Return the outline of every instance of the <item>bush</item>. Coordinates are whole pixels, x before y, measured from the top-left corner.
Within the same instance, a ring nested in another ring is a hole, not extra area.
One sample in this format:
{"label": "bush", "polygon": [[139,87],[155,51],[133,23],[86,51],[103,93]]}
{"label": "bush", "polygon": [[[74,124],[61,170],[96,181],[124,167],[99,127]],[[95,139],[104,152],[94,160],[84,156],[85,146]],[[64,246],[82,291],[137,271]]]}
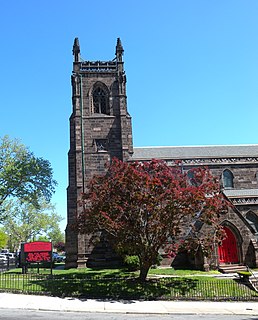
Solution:
{"label": "bush", "polygon": [[129,271],[135,271],[139,270],[140,266],[140,264],[139,257],[135,255],[126,255],[124,259],[124,263],[125,265]]}
{"label": "bush", "polygon": [[150,268],[154,269],[161,265],[161,263],[163,259],[161,255],[159,253],[156,259],[156,260],[155,264]]}

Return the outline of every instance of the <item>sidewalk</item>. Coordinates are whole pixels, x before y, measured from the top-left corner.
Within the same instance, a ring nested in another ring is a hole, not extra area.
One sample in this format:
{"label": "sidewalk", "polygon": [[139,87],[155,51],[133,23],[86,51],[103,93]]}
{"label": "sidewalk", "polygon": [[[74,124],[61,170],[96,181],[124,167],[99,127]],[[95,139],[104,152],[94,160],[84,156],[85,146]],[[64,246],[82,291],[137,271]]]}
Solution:
{"label": "sidewalk", "polygon": [[0,309],[5,309],[9,308],[18,309],[41,310],[72,312],[92,312],[115,313],[148,314],[225,314],[248,315],[258,315],[258,302],[209,302],[175,301],[118,301],[84,300],[69,298],[64,298],[43,296],[25,295],[20,294],[0,293]]}

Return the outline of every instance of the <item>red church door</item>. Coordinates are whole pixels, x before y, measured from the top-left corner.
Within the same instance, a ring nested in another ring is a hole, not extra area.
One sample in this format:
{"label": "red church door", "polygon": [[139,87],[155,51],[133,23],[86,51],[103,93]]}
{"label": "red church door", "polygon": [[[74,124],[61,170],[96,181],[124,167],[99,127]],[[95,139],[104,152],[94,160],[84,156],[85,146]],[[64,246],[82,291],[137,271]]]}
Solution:
{"label": "red church door", "polygon": [[237,246],[236,238],[232,231],[229,228],[225,227],[224,229],[226,233],[226,237],[223,241],[221,247],[220,245],[218,249],[219,259],[219,263],[221,264],[226,263],[239,263],[238,253]]}

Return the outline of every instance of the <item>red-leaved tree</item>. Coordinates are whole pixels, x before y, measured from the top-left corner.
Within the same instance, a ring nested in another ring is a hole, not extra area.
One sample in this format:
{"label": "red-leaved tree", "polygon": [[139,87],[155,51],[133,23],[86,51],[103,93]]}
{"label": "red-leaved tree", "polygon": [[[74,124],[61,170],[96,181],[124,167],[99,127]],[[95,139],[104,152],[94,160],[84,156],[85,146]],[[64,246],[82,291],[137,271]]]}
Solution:
{"label": "red-leaved tree", "polygon": [[[167,250],[168,254],[176,254],[179,247],[186,243],[191,244],[192,249],[196,250],[200,245],[206,256],[223,237],[223,231],[219,223],[219,215],[226,210],[227,204],[220,190],[218,182],[208,169],[196,168],[184,173],[180,164],[170,168],[164,161],[156,160],[144,162],[133,162],[125,163],[115,158],[108,167],[105,175],[95,176],[89,183],[87,192],[82,196],[81,205],[83,209],[82,213],[78,215],[78,228],[81,233],[93,234],[103,230],[118,253],[125,253],[138,256],[140,263],[140,280],[145,281],[150,267],[155,264],[160,250]],[[206,232],[201,231],[206,228]]]}

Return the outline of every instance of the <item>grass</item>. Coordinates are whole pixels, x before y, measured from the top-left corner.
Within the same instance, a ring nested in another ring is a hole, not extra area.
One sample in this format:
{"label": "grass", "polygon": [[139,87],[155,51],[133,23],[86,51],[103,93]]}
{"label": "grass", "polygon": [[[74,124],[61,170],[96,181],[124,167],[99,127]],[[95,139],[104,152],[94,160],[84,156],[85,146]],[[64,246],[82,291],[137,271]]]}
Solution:
{"label": "grass", "polygon": [[237,273],[240,275],[246,276],[250,276],[253,274],[251,272],[247,271],[238,271]]}
{"label": "grass", "polygon": [[[53,269],[53,275],[62,275],[67,276],[71,275],[81,277],[81,276],[86,277],[118,277],[122,277],[137,276],[138,272],[131,272],[129,271],[125,268],[114,268],[110,269],[96,268],[72,268],[67,270],[63,269]],[[15,274],[19,274],[23,273],[21,268],[17,268],[11,270],[5,273]],[[50,269],[45,269],[41,268],[40,270],[39,268],[40,274],[50,274]],[[33,269],[29,269],[29,273],[37,273],[37,268]],[[58,265],[61,266],[61,264]]]}
{"label": "grass", "polygon": [[215,270],[214,271],[204,272],[206,271],[192,270],[176,270],[172,268],[157,268],[155,269],[150,269],[149,273],[147,274],[152,275],[156,275],[177,276],[181,277],[188,276],[197,276],[195,275],[202,276],[210,276],[214,275],[219,274],[219,272]]}
{"label": "grass", "polygon": [[49,270],[40,269],[43,274],[39,274],[34,273],[25,275],[21,274],[21,269],[16,269],[0,275],[0,289],[7,291],[48,294],[59,296],[73,296],[86,298],[105,299],[142,299],[146,300],[165,299],[183,299],[214,300],[249,300],[258,298],[256,294],[245,286],[240,285],[233,280],[218,279],[212,276],[218,272],[204,272],[188,270],[176,270],[169,268],[151,269],[149,275],[149,280],[143,283],[139,282],[137,272],[129,272],[125,269],[89,269],[53,270],[53,276],[49,275]]}
{"label": "grass", "polygon": [[[137,278],[139,275],[139,271],[129,271],[125,268],[114,268],[110,269],[96,268],[84,268],[76,269],[78,268],[73,268],[67,270],[53,269],[53,275],[62,275],[68,277],[72,276],[74,278],[80,278],[84,277],[89,278],[99,277],[104,278],[113,278],[130,277]],[[154,269],[150,269],[148,274],[148,278],[163,277],[161,276],[168,277],[168,276],[175,277],[187,277],[193,278],[197,277],[201,280],[202,276],[204,280],[213,280],[212,275],[217,275],[220,273],[217,271],[212,271],[208,272],[196,270],[176,270],[172,268],[156,268]],[[40,274],[49,274],[51,270],[47,269],[40,269]],[[22,273],[20,268],[9,271],[11,273]],[[37,268],[33,269],[28,270],[35,273],[37,272]]]}

